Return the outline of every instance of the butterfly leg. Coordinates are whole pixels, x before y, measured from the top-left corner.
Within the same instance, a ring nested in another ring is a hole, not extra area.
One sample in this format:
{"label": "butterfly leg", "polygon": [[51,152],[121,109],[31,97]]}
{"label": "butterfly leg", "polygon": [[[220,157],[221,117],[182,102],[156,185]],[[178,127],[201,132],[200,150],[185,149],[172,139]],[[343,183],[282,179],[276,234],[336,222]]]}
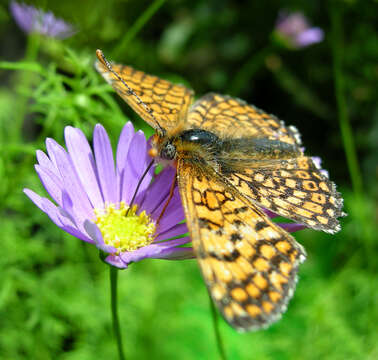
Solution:
{"label": "butterfly leg", "polygon": [[173,196],[176,183],[177,179],[177,172],[175,172],[174,178],[171,185],[169,195],[167,200],[157,220],[156,225],[158,225],[168,206]]}

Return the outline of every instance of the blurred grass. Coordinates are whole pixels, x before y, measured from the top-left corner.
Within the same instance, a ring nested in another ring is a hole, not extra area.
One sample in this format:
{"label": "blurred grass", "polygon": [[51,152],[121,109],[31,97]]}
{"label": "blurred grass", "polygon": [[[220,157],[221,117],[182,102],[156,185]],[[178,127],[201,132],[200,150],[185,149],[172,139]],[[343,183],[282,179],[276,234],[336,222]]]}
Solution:
{"label": "blurred grass", "polygon": [[[79,126],[90,138],[94,124],[101,122],[112,136],[114,146],[123,123],[129,118],[149,135],[153,132],[126,107],[93,69],[94,51],[97,47],[111,53],[121,46],[118,57],[112,60],[131,64],[143,70],[192,86],[199,94],[212,90],[224,93],[233,92],[260,107],[279,116],[300,129],[308,153],[322,155],[323,163],[345,198],[345,211],[350,215],[342,220],[342,231],[334,236],[310,230],[299,231],[295,236],[306,248],[309,259],[302,265],[295,295],[281,321],[264,331],[239,335],[221,320],[220,326],[228,359],[377,359],[378,353],[377,228],[377,136],[378,112],[376,95],[378,38],[373,25],[376,20],[377,4],[361,1],[340,1],[345,10],[343,34],[346,40],[343,60],[344,92],[364,185],[363,203],[355,201],[336,117],[336,107],[331,64],[332,43],[327,41],[332,27],[318,2],[301,3],[296,1],[281,2],[288,8],[301,9],[326,33],[326,42],[295,52],[268,46],[279,6],[271,4],[200,1],[165,2],[151,18],[146,13],[150,2],[113,1],[111,8],[97,2],[90,5],[67,0],[63,3],[49,2],[50,9],[75,24],[80,30],[76,36],[63,42],[41,38],[34,56],[27,56],[28,42],[8,14],[7,5],[1,5],[0,30],[4,44],[0,49],[0,179],[0,227],[2,231],[2,255],[0,259],[0,359],[70,359],[116,358],[111,326],[108,268],[99,260],[96,249],[58,230],[22,193],[24,186],[44,194],[33,168],[36,148],[44,149],[44,139],[49,136],[62,143],[64,125]],[[218,359],[207,293],[195,261],[170,262],[147,260],[136,264],[119,274],[120,316],[126,355],[130,359]],[[136,19],[148,19],[135,31]],[[363,225],[360,220],[361,212],[368,214]]]}

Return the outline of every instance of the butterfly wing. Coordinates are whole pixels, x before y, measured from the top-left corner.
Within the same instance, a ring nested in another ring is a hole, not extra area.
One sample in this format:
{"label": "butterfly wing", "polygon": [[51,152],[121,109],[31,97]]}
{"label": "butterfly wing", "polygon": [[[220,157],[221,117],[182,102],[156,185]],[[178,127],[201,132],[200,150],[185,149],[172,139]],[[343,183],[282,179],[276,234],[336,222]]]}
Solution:
{"label": "butterfly wing", "polygon": [[283,122],[273,115],[268,114],[252,105],[247,104],[245,101],[225,95],[221,95],[213,93],[209,93],[196,101],[191,107],[188,115],[187,126],[195,128],[199,128],[210,131],[216,134],[220,137],[237,138],[244,137],[267,138],[271,140],[278,140],[285,143],[293,145],[300,145],[300,137],[296,128],[292,126],[286,127]]}
{"label": "butterfly wing", "polygon": [[305,251],[287,232],[273,223],[261,209],[242,198],[230,193],[225,185],[208,171],[195,164],[180,159],[177,167],[179,188],[193,245],[202,274],[212,297],[228,324],[241,331],[252,330],[262,328],[279,319],[294,291],[298,266],[305,258]]}
{"label": "butterfly wing", "polygon": [[312,228],[332,233],[339,231],[340,226],[337,218],[345,215],[342,211],[343,201],[340,194],[336,190],[336,186],[315,165],[310,157],[300,156],[292,159],[284,160],[257,161],[249,167],[232,169],[234,162],[230,161],[225,176],[230,184],[238,189],[243,195],[256,204],[277,214],[306,225]]}
{"label": "butterfly wing", "polygon": [[[303,152],[300,147],[300,136],[294,127],[286,127],[282,121],[248,104],[241,100],[226,96],[210,93],[195,102],[190,109],[188,116],[188,123],[194,127],[199,127],[215,133],[228,144],[230,149],[218,159],[222,164],[221,177],[227,178],[229,185],[233,186],[251,201],[282,216],[284,216],[313,228],[333,233],[340,229],[337,218],[344,215],[342,211],[342,199],[335,186],[314,164],[311,158],[303,156]],[[259,144],[260,150],[256,150],[256,139],[262,140]],[[278,150],[278,154],[274,152],[274,145]]]}
{"label": "butterfly wing", "polygon": [[170,82],[134,69],[132,67],[119,64],[112,64],[111,67],[118,76],[111,72],[104,61],[96,61],[95,65],[97,70],[116,91],[132,108],[136,112],[151,126],[156,129],[158,128],[157,121],[161,128],[168,132],[172,129],[176,128],[178,124],[186,118],[189,106],[192,102],[193,98],[193,91],[181,85],[175,84]]}

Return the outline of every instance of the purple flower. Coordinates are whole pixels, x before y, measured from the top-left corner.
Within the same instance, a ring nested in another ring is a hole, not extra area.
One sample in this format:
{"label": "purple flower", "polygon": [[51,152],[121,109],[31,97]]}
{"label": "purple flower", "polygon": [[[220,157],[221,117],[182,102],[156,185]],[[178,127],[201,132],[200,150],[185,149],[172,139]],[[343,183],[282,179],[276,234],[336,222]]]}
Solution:
{"label": "purple flower", "polygon": [[10,5],[11,13],[19,27],[26,33],[31,33],[35,32],[44,35],[60,39],[64,39],[71,36],[76,32],[72,26],[60,18],[56,18],[52,12],[45,12],[32,6],[27,5],[23,3],[19,3],[12,1]]}
{"label": "purple flower", "polygon": [[[46,139],[47,155],[40,150],[36,151],[38,163],[35,168],[43,185],[56,204],[28,189],[23,191],[58,227],[82,240],[95,245],[107,255],[104,261],[119,268],[127,268],[128,264],[147,258],[174,259],[193,258],[192,248],[180,246],[191,241],[188,237],[172,239],[188,232],[185,224],[180,223],[185,218],[178,190],[176,185],[173,196],[162,218],[157,222],[168,197],[170,185],[175,175],[175,170],[167,167],[155,177],[153,167],[148,171],[144,179],[140,181],[151,160],[148,152],[150,145],[141,131],[135,132],[130,121],[124,127],[120,136],[116,153],[116,166],[114,162],[112,149],[107,133],[101,125],[96,125],[93,137],[93,152],[82,130],[69,126],[65,128],[65,139],[67,151],[52,139]],[[139,183],[139,187],[134,202],[130,205]]]}
{"label": "purple flower", "polygon": [[303,48],[315,43],[321,42],[324,37],[324,33],[322,29],[318,27],[311,27],[306,17],[300,12],[291,13],[291,14],[284,12],[280,12],[276,25],[275,30],[276,35],[282,40],[290,47],[295,48]]}
{"label": "purple flower", "polygon": [[322,161],[321,158],[316,156],[317,157],[311,157],[317,169],[319,169],[320,173],[321,173],[327,178],[329,178],[329,174],[327,170],[323,169],[322,169],[321,165]]}

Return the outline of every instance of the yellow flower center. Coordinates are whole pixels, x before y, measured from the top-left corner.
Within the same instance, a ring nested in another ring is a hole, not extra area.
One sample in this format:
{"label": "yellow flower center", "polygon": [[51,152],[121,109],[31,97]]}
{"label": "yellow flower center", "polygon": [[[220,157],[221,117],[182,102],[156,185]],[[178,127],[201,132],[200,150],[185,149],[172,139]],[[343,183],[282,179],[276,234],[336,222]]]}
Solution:
{"label": "yellow flower center", "polygon": [[156,227],[154,223],[144,210],[138,216],[137,212],[138,206],[134,204],[131,208],[122,201],[117,209],[114,203],[106,205],[104,209],[96,209],[94,210],[96,217],[95,222],[101,231],[105,244],[113,246],[118,249],[118,252],[128,251],[132,251],[150,244],[154,239],[153,234],[155,233]]}

